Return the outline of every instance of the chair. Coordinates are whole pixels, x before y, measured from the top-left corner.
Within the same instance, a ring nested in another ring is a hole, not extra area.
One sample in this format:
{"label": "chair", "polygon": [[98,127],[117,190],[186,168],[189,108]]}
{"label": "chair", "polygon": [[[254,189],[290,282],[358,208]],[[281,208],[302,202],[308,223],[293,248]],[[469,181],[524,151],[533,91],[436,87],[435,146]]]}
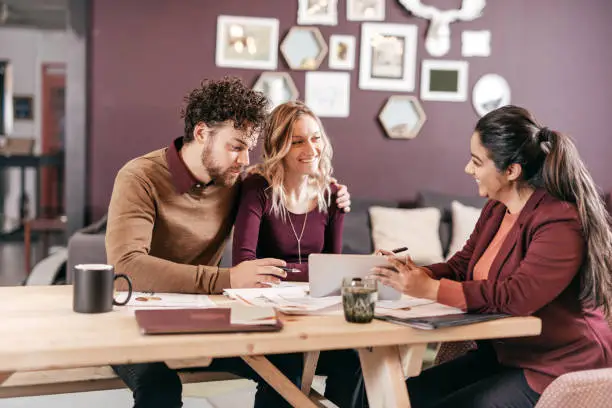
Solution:
{"label": "chair", "polygon": [[57,217],[53,218],[47,218],[25,219],[23,223],[24,227],[25,267],[27,276],[31,273],[32,266],[31,264],[32,260],[31,249],[32,233],[36,232],[42,234],[43,242],[43,253],[45,257],[48,255],[49,245],[49,235],[53,233],[64,233],[66,230],[66,221],[65,217]]}
{"label": "chair", "polygon": [[605,369],[587,370],[564,374],[556,379],[546,388],[536,406],[536,408],[571,408],[578,407],[601,408],[610,407],[612,398],[612,368],[603,368]]}

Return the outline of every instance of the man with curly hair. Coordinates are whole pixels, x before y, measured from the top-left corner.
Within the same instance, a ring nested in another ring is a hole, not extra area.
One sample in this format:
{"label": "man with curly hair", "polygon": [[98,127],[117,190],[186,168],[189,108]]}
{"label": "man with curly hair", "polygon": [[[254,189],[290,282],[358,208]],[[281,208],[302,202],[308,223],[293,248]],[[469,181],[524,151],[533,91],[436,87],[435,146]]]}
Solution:
{"label": "man with curly hair", "polygon": [[[234,221],[237,205],[240,175],[249,163],[249,151],[255,147],[259,133],[266,119],[267,99],[263,94],[248,88],[237,78],[225,78],[217,81],[205,81],[185,98],[186,105],[182,113],[184,121],[184,135],[174,140],[169,147],[151,152],[128,162],[117,174],[109,207],[106,240],[107,262],[115,266],[116,271],[130,276],[135,291],[216,294],[227,288],[247,288],[278,282],[286,273],[278,267],[287,265],[284,261],[276,259],[261,259],[243,262],[231,268],[219,268],[219,262]],[[177,373],[162,362],[116,366],[112,367],[133,392],[136,407],[182,407],[182,385]],[[216,359],[206,370],[231,372],[256,380],[259,384],[255,406],[288,406],[285,400],[262,380],[239,358]],[[301,372],[301,354],[270,356],[270,360],[294,382],[298,383]],[[345,188],[341,188],[337,206],[347,209],[351,202]]]}

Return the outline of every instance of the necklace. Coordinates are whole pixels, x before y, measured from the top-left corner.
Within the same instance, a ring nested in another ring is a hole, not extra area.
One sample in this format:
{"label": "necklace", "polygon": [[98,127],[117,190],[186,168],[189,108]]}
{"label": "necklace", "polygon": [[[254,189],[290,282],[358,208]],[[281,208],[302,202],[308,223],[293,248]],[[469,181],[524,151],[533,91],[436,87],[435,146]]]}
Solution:
{"label": "necklace", "polygon": [[298,254],[299,264],[303,263],[302,262],[301,255],[301,240],[303,236],[304,230],[305,232],[305,227],[307,220],[308,212],[306,212],[304,221],[302,229],[300,234],[298,238],[298,236],[292,222],[291,217],[291,213],[288,214],[288,216],[291,228],[296,239],[298,247]]}

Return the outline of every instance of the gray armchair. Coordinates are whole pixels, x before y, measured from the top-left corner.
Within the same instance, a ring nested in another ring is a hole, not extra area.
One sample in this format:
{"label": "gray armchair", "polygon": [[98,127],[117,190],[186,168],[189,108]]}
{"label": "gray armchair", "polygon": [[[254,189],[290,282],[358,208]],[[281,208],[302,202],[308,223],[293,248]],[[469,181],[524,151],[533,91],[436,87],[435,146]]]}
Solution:
{"label": "gray armchair", "polygon": [[68,253],[66,273],[66,279],[67,283],[72,283],[72,272],[75,265],[86,263],[106,263],[105,236],[107,219],[106,215],[98,221],[74,233],[70,238],[68,242]]}

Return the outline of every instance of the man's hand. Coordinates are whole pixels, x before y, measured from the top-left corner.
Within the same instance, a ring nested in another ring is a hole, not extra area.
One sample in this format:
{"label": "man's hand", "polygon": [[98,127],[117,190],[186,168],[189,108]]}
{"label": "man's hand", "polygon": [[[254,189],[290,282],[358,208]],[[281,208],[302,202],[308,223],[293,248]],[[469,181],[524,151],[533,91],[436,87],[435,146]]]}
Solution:
{"label": "man's hand", "polygon": [[339,208],[346,213],[350,212],[350,208],[351,202],[350,197],[350,193],[349,193],[346,185],[339,184],[335,178],[332,178],[332,183],[336,185],[338,189],[336,202]]}
{"label": "man's hand", "polygon": [[261,287],[267,284],[272,283],[276,284],[280,282],[280,278],[286,277],[286,272],[278,268],[286,266],[286,262],[280,259],[268,258],[249,261],[245,261],[235,266],[230,269],[230,284],[231,288],[244,288]]}

